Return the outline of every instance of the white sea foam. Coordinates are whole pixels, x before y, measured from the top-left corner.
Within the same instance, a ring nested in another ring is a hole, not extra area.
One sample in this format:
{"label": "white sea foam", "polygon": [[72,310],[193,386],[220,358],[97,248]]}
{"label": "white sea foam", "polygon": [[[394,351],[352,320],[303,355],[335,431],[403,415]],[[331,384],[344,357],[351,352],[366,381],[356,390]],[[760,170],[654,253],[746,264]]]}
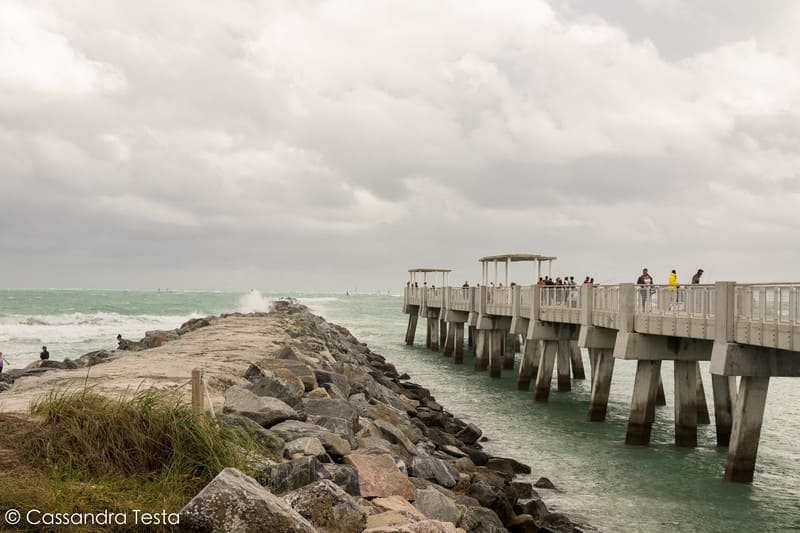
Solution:
{"label": "white sea foam", "polygon": [[254,289],[240,298],[238,311],[243,313],[262,312],[268,312],[272,305],[275,299],[268,298],[262,295],[260,291]]}

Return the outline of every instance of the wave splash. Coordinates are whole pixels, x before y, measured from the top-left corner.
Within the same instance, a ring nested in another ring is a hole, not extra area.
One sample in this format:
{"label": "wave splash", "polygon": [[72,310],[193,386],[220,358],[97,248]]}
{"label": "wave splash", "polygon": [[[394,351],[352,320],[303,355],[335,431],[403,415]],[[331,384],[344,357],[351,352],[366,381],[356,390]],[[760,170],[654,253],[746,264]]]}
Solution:
{"label": "wave splash", "polygon": [[253,288],[250,292],[240,297],[238,311],[242,313],[264,312],[268,312],[273,304],[274,300],[266,297],[259,291]]}

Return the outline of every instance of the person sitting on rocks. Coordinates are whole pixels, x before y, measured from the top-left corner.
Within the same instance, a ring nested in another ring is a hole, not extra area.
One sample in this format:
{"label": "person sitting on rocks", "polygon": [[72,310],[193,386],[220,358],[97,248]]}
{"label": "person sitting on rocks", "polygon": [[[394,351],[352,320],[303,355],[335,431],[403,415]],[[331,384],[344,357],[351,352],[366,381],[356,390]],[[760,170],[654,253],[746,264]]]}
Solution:
{"label": "person sitting on rocks", "polygon": [[40,360],[44,361],[49,359],[50,355],[48,351],[46,346],[42,346],[42,351],[40,354]]}
{"label": "person sitting on rocks", "polygon": [[120,334],[117,335],[118,349],[122,350],[126,350],[130,348],[129,341],[124,339]]}
{"label": "person sitting on rocks", "polygon": [[0,352],[0,373],[2,373],[3,369],[6,364],[8,364],[7,360],[4,357],[2,352]]}

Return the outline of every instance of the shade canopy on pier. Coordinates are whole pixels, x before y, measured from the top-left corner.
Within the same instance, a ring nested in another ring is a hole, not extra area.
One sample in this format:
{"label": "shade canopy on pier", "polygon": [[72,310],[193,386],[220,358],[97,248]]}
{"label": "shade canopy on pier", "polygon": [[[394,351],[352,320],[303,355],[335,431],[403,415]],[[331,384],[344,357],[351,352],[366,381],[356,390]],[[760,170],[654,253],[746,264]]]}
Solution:
{"label": "shade canopy on pier", "polygon": [[483,257],[479,259],[482,267],[482,283],[487,286],[489,274],[488,272],[490,263],[494,263],[494,285],[497,286],[498,282],[498,264],[505,264],[505,284],[509,285],[510,267],[510,263],[515,262],[534,262],[536,266],[534,284],[541,276],[541,265],[544,261],[548,263],[548,276],[552,275],[552,261],[558,258],[555,256],[547,256],[539,254],[521,253],[511,253]]}
{"label": "shade canopy on pier", "polygon": [[427,284],[427,275],[431,272],[434,276],[434,281],[437,273],[440,273],[440,286],[443,287],[447,286],[448,275],[451,271],[451,269],[434,268],[413,268],[408,270],[410,277],[410,284],[413,285],[418,282],[417,274],[422,273],[423,280],[423,285]]}

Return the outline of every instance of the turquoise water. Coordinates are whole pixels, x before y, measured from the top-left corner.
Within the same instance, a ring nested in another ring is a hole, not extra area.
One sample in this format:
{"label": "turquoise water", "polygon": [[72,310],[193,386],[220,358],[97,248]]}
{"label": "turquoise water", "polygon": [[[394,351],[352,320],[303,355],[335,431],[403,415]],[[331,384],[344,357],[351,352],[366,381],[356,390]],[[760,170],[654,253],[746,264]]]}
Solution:
{"label": "turquoise water", "polygon": [[[697,449],[684,449],[673,447],[672,364],[665,361],[662,370],[668,406],[658,408],[650,447],[630,447],[623,445],[635,363],[618,360],[616,365],[606,423],[585,423],[589,394],[589,381],[574,380],[571,393],[552,392],[548,404],[533,403],[532,392],[516,391],[515,372],[505,371],[500,380],[472,370],[472,354],[467,353],[464,365],[457,366],[440,354],[418,347],[424,331],[420,322],[417,347],[403,345],[407,317],[401,312],[402,298],[388,295],[362,295],[292,294],[328,319],[346,326],[361,340],[412,376],[412,380],[429,388],[446,408],[462,419],[476,423],[490,440],[485,447],[494,454],[511,456],[532,466],[532,479],[548,476],[561,491],[541,491],[549,507],[605,531],[699,532],[800,530],[800,380],[774,378],[771,382],[754,484],[746,486],[722,481],[726,450],[716,448],[713,425],[700,427]],[[188,318],[225,312],[266,310],[274,294],[221,292],[0,290],[0,348],[12,362],[12,368],[38,358],[40,346],[46,342],[53,358],[74,357],[91,350],[114,347],[116,333],[137,340],[146,330],[173,328]],[[711,387],[706,364],[704,375],[709,405]]]}

